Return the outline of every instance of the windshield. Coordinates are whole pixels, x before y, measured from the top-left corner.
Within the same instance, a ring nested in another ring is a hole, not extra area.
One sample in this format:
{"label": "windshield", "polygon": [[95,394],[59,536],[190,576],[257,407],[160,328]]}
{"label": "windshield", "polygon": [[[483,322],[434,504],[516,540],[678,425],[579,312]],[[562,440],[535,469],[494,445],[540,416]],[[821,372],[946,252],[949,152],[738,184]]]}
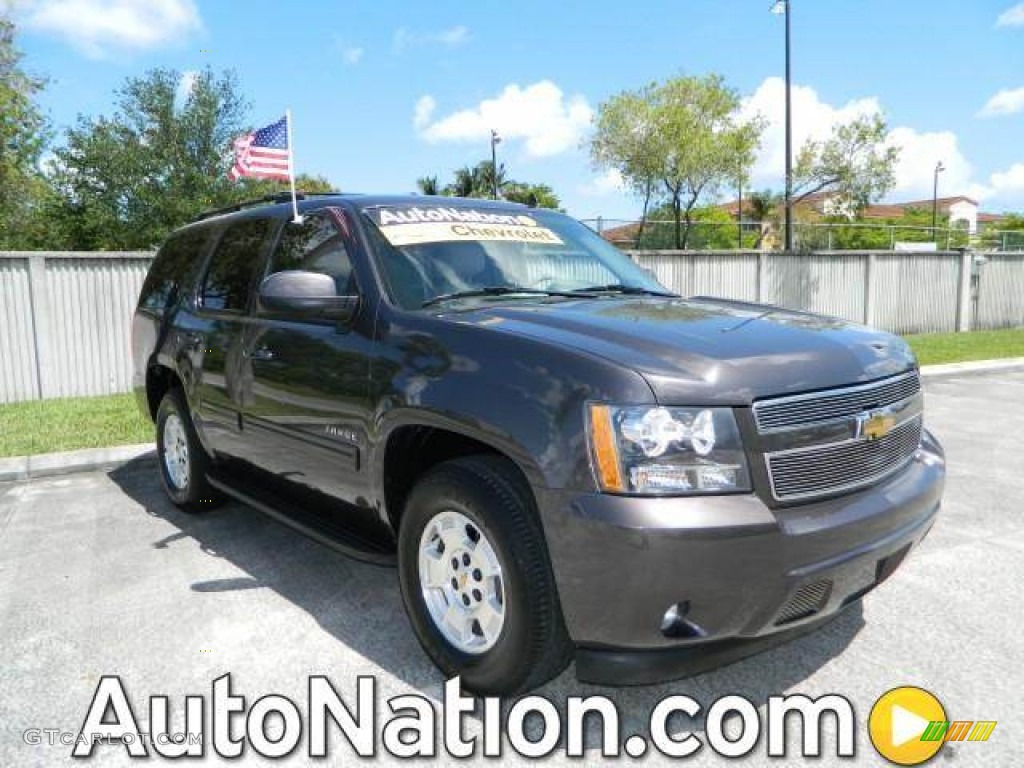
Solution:
{"label": "windshield", "polygon": [[550,295],[596,292],[647,292],[666,295],[666,289],[615,247],[572,218],[553,211],[494,207],[485,203],[478,207],[429,205],[372,207],[365,210],[381,267],[395,303],[408,310],[456,300],[522,300]]}

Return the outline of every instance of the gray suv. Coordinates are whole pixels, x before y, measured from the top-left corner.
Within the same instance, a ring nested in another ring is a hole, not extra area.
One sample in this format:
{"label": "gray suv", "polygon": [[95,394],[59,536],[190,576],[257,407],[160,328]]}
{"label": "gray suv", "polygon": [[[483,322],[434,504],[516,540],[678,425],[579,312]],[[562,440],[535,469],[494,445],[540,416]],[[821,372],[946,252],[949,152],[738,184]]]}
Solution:
{"label": "gray suv", "polygon": [[479,200],[336,195],[303,198],[297,222],[286,204],[266,200],[212,213],[170,235],[153,263],[134,318],[135,387],[143,410],[156,422],[161,482],[175,504],[198,512],[227,497],[241,500],[351,556],[396,568],[412,629],[436,666],[480,693],[511,693],[529,689],[558,674],[573,657],[580,680],[617,684],[645,683],[701,671],[818,626],[886,579],[933,525],[944,483],[944,452],[923,426],[923,399],[916,360],[900,338],[838,319],[731,301],[676,296],[585,226],[559,213]]}

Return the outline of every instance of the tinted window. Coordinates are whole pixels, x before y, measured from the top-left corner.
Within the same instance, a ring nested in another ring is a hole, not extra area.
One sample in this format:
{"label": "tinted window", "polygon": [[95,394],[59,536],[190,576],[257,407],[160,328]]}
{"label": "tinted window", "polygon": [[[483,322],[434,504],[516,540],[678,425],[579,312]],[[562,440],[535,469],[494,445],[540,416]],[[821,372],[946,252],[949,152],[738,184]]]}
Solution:
{"label": "tinted window", "polygon": [[159,314],[168,306],[177,301],[183,285],[187,285],[205,249],[210,228],[193,228],[188,230],[171,235],[156,256],[145,281],[140,295],[139,306]]}
{"label": "tinted window", "polygon": [[262,245],[270,224],[269,219],[246,219],[232,225],[224,234],[213,256],[204,284],[201,300],[204,308],[216,310],[242,311],[246,308],[250,286],[258,263]]}
{"label": "tinted window", "polygon": [[338,295],[350,295],[355,293],[351,262],[341,234],[327,216],[315,215],[306,217],[301,224],[287,223],[271,262],[268,274],[288,270],[299,270],[325,274],[334,277]]}

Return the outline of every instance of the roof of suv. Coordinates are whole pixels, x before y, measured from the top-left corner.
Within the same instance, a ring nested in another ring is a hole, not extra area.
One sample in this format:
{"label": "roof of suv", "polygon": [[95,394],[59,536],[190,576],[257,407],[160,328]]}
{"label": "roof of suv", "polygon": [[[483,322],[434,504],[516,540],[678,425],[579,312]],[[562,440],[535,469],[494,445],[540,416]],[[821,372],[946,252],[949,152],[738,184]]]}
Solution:
{"label": "roof of suv", "polygon": [[[500,200],[439,196],[409,195],[370,195],[346,193],[323,193],[307,194],[299,193],[298,208],[300,212],[320,208],[341,202],[350,203],[361,209],[383,206],[409,206],[442,205],[446,207],[477,208],[528,209],[524,204]],[[206,221],[222,216],[271,214],[278,215],[291,209],[290,195],[283,193],[206,212],[200,215],[195,221]]]}

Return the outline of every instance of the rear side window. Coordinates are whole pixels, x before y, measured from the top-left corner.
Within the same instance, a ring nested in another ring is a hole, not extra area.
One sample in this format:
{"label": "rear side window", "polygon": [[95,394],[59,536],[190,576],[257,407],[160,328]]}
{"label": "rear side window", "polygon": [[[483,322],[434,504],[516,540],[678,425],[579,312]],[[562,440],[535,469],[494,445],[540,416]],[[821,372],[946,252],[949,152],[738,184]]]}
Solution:
{"label": "rear side window", "polygon": [[243,312],[246,308],[252,279],[259,264],[262,247],[270,225],[270,219],[243,219],[229,227],[223,236],[212,258],[203,286],[200,298],[203,308],[210,310]]}
{"label": "rear side window", "polygon": [[193,228],[179,233],[172,234],[157,254],[148,273],[140,295],[139,306],[156,314],[162,314],[166,308],[176,302],[183,287],[189,284],[195,273],[195,269],[205,251],[209,234],[209,228]]}
{"label": "rear side window", "polygon": [[342,236],[330,218],[324,215],[311,215],[305,217],[301,224],[287,223],[271,261],[268,274],[290,270],[299,270],[325,274],[334,278],[338,295],[353,295],[356,291],[352,275],[352,265]]}

